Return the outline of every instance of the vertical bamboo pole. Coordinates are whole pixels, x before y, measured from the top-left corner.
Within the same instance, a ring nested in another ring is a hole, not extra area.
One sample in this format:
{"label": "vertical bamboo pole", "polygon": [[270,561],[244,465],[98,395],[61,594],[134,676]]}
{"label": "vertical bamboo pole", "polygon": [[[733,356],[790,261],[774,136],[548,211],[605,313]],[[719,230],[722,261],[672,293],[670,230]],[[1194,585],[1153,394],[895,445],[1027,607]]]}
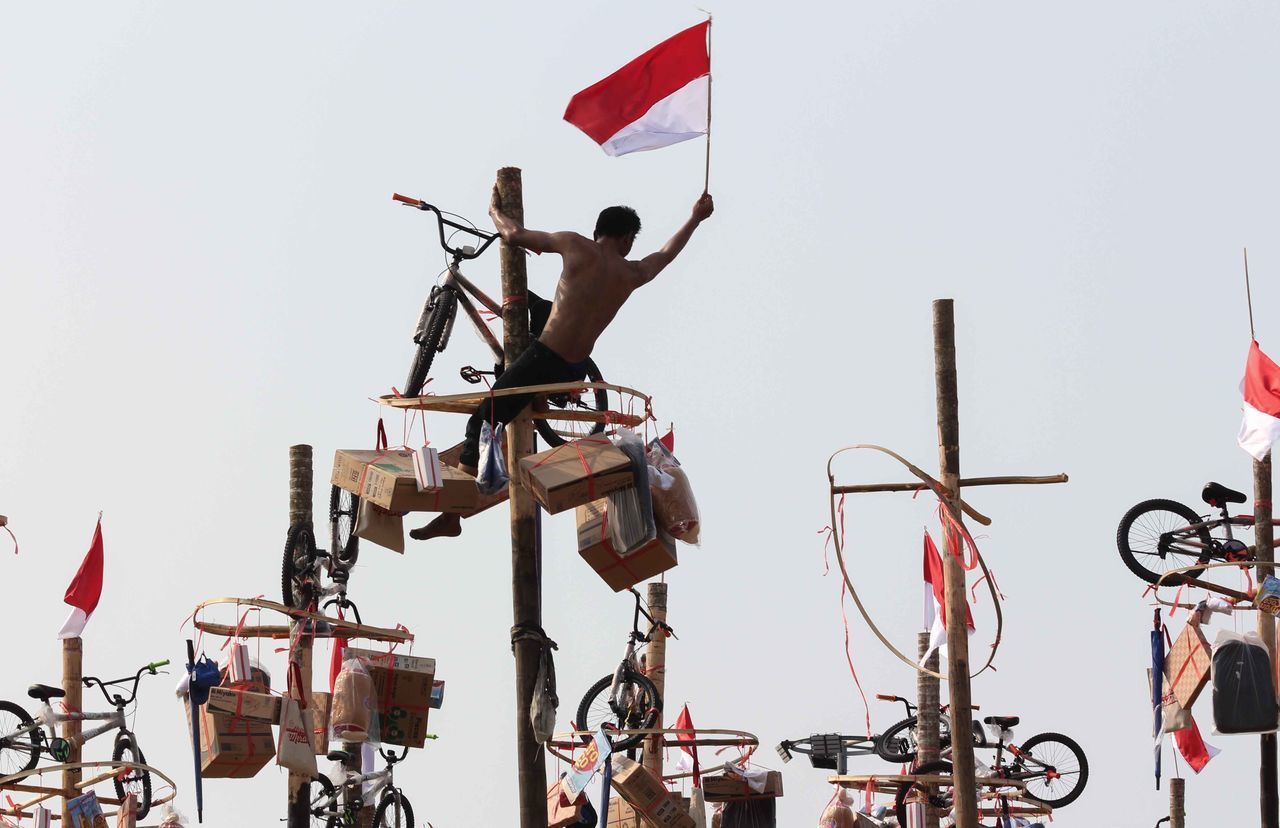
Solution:
{"label": "vertical bamboo pole", "polygon": [[[76,637],[63,640],[62,661],[62,686],[66,696],[62,700],[68,712],[82,712],[82,638]],[[71,826],[70,817],[67,807],[67,798],[77,796],[79,792],[76,787],[82,777],[81,769],[71,769],[62,772],[62,826]],[[82,730],[82,724],[79,720],[62,722],[62,737],[70,743],[70,753],[66,763],[78,763],[82,761],[82,746],[79,740]]]}
{"label": "vertical bamboo pole", "polygon": [[[667,639],[664,631],[658,628],[646,650],[647,675],[654,683],[661,698],[665,699],[665,654]],[[665,622],[667,617],[667,607],[668,585],[664,582],[650,582],[647,587],[647,601],[650,613],[656,621]],[[646,740],[642,765],[660,777],[663,772],[663,736],[655,735]],[[657,725],[660,729],[663,725],[661,719]]]}
{"label": "vertical bamboo pole", "polygon": [[[967,609],[964,569],[951,550],[960,550],[961,539],[949,523],[944,529],[945,547],[943,552],[948,655],[947,663],[952,745],[953,782],[958,828],[978,828],[973,746],[967,628],[965,621]],[[950,507],[956,508],[960,487],[958,402],[953,303],[952,299],[940,299],[933,302],[933,320],[936,398],[940,465],[940,482],[950,493]]]}
{"label": "vertical bamboo pole", "polygon": [[[289,447],[289,526],[301,523],[311,526],[313,522],[312,506],[313,494],[313,451],[310,445],[300,444]],[[310,823],[310,779],[305,775],[290,771],[288,775],[288,801],[287,822],[288,828],[306,828]],[[312,661],[311,657],[312,643],[309,636],[303,635],[300,641],[302,652],[302,679],[305,693],[310,689]],[[291,641],[297,633],[298,621],[291,621]]]}
{"label": "vertical bamboo pole", "polygon": [[1185,780],[1179,777],[1174,777],[1169,779],[1169,828],[1185,828],[1185,806],[1184,802]]}
{"label": "vertical bamboo pole", "polygon": [[[533,638],[524,637],[513,641],[516,693],[516,751],[520,828],[547,828],[545,754],[534,738],[530,712],[541,652],[541,643]],[[513,475],[509,485],[512,547],[512,592],[514,625],[516,629],[541,629],[541,593],[540,544],[537,531],[536,506],[531,494],[519,482],[519,475]],[[502,302],[505,364],[511,366],[530,344],[525,251],[504,242],[501,247]],[[513,166],[498,170],[496,184],[500,207],[507,216],[522,223],[524,219],[521,170]],[[508,462],[511,469],[516,469],[521,458],[533,453],[534,435],[531,420],[522,414],[508,426]]]}
{"label": "vertical bamboo pole", "polygon": [[[1253,462],[1254,491],[1255,555],[1259,562],[1274,562],[1272,515],[1272,459],[1270,454],[1263,460]],[[1280,800],[1277,788],[1277,743],[1275,733],[1260,736],[1260,825],[1264,828],[1280,828]],[[1257,630],[1270,655],[1274,678],[1277,659],[1276,636],[1276,618],[1266,613],[1258,612]],[[1257,574],[1259,582],[1268,574],[1275,574],[1271,568],[1259,566]]]}
{"label": "vertical bamboo pole", "polygon": [[[939,683],[938,679],[923,672],[917,672],[917,727],[916,736],[919,763],[936,760],[939,756]],[[929,647],[930,633],[926,631],[918,634],[918,658],[923,658]],[[938,828],[938,814],[936,808],[928,807],[923,828]],[[927,669],[937,671],[939,666],[939,657],[935,651],[923,665]]]}

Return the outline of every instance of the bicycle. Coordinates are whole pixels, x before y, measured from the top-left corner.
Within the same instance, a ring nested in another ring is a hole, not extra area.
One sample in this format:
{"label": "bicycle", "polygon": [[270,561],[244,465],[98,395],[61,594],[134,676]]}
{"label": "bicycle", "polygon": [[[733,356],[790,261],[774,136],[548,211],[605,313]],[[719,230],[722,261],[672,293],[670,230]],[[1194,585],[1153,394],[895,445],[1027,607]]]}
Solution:
{"label": "bicycle", "polygon": [[[331,537],[336,554],[317,548],[314,533],[308,525],[299,522],[288,529],[282,565],[282,596],[284,605],[292,609],[309,610],[319,605],[322,611],[335,604],[340,611],[350,610],[354,615],[357,623],[361,623],[358,607],[346,596],[350,572],[358,556],[358,539],[354,533],[355,512],[359,507],[359,497],[339,489],[335,486],[331,495]],[[335,512],[335,506],[340,506],[348,503],[349,512]],[[327,587],[322,584],[322,574],[327,574],[331,582]],[[340,498],[339,491],[349,497]]]}
{"label": "bicycle", "polygon": [[[663,704],[661,696],[653,682],[645,675],[636,655],[637,644],[648,644],[656,632],[675,637],[673,629],[664,622],[655,620],[641,605],[641,595],[633,588],[629,588],[636,601],[632,629],[623,659],[613,674],[604,676],[587,691],[577,708],[576,729],[594,734],[603,726],[615,751],[631,750],[645,738],[643,734],[611,735],[616,731],[650,730],[659,722]],[[647,633],[641,632],[638,622],[642,614],[650,623]],[[585,743],[591,740],[590,734],[579,737]]]}
{"label": "bicycle", "polygon": [[[70,721],[104,721],[103,725],[85,731],[72,739],[78,746],[113,729],[117,730],[111,761],[145,766],[145,759],[134,734],[128,729],[124,709],[135,702],[140,679],[145,674],[157,675],[157,669],[170,664],[168,659],[151,663],[139,669],[133,676],[105,682],[94,676],[83,677],[82,684],[87,688],[97,685],[109,703],[116,708],[112,713],[72,712],[59,713],[52,708],[50,700],[66,696],[64,689],[41,684],[32,684],[27,694],[42,703],[34,719],[21,705],[0,700],[0,776],[33,770],[43,752],[59,763],[68,762],[74,742],[56,736],[55,725]],[[112,778],[118,799],[134,793],[138,806],[137,819],[144,819],[151,806],[151,781],[149,771],[135,766]],[[133,681],[133,688],[127,697],[107,689]]]}
{"label": "bicycle", "polygon": [[795,740],[784,740],[774,748],[784,763],[789,763],[793,757],[793,753],[808,755],[812,768],[833,770],[841,776],[847,773],[847,758],[876,754],[875,745],[880,736],[850,736],[839,734],[813,734],[807,737]]}
{"label": "bicycle", "polygon": [[[1203,516],[1181,503],[1166,499],[1151,499],[1135,505],[1123,517],[1117,530],[1116,541],[1122,560],[1135,575],[1154,585],[1167,570],[1215,562],[1247,562],[1254,559],[1255,548],[1233,537],[1232,527],[1254,527],[1253,515],[1230,516],[1227,505],[1246,503],[1247,495],[1211,481],[1203,487],[1201,496],[1205,503],[1221,512],[1220,517]],[[1204,570],[1192,569],[1185,573],[1164,579],[1167,584],[1183,583],[1185,578],[1196,578]],[[1218,529],[1223,529],[1223,536],[1210,535]],[[1273,524],[1280,525],[1280,520],[1273,520]]]}
{"label": "bicycle", "polygon": [[[394,194],[393,200],[436,216],[441,247],[450,257],[443,282],[432,287],[414,331],[413,340],[417,348],[402,394],[406,397],[418,396],[422,391],[435,356],[447,347],[460,306],[472,323],[478,335],[494,355],[495,365],[493,371],[483,371],[469,365],[460,368],[460,377],[470,384],[479,384],[485,376],[501,377],[504,367],[504,347],[489,329],[476,303],[495,316],[501,317],[503,308],[461,273],[461,261],[478,258],[500,236],[448,219],[445,215],[460,217],[415,198]],[[535,418],[536,429],[551,447],[602,432],[605,424],[592,418],[567,416],[563,420],[553,416]],[[588,400],[580,393],[551,394],[546,397],[546,405],[570,415],[584,411],[608,411],[607,391],[591,388]],[[540,335],[552,309],[552,302],[528,292],[531,336],[535,339]],[[449,241],[457,232],[474,236],[481,246],[452,246]],[[595,362],[589,359],[584,362],[587,381],[601,383],[603,378]],[[454,231],[447,239],[445,227]]]}
{"label": "bicycle", "polygon": [[[908,717],[896,723],[875,738],[874,748],[877,755],[886,761],[897,764],[913,762],[916,758],[918,745],[916,730],[917,724],[917,707],[908,699],[892,695],[877,693],[875,696],[878,700],[903,703]],[[939,708],[939,749],[949,749],[951,742],[951,722],[948,712],[948,706],[944,705]],[[975,747],[986,747],[986,733],[978,722],[972,722]],[[971,708],[975,710],[981,709],[975,705]]]}
{"label": "bicycle", "polygon": [[[357,825],[360,811],[366,798],[364,794],[365,785],[371,785],[367,798],[379,800],[374,815],[373,828],[414,828],[414,816],[411,804],[401,789],[394,786],[394,765],[405,759],[409,749],[405,746],[398,754],[381,748],[379,752],[387,764],[384,770],[366,774],[346,771],[342,787],[348,792],[347,805],[341,804],[342,792],[327,775],[321,774],[313,778],[322,791],[310,802],[313,826],[328,828]],[[345,764],[357,758],[346,751],[337,750],[327,753],[328,760]],[[438,737],[429,733],[426,738],[433,739]]]}
{"label": "bicycle", "polygon": [[[1082,750],[1075,741],[1061,734],[1047,732],[1036,735],[1018,745],[1012,741],[1012,728],[1019,724],[1019,717],[991,716],[984,719],[998,734],[994,745],[986,744],[985,736],[983,747],[995,747],[994,763],[986,770],[980,769],[978,775],[1024,784],[1027,797],[1052,808],[1063,807],[1075,801],[1083,791],[1088,781],[1088,762]],[[896,813],[900,823],[906,825],[907,806],[915,802],[925,802],[945,813],[954,805],[953,789],[946,784],[933,785],[911,781],[900,784],[895,799]],[[920,775],[950,775],[953,764],[945,758],[920,764],[912,773]],[[929,794],[925,787],[936,787],[936,793]],[[1004,760],[1006,750],[1013,760],[1008,763]],[[942,755],[949,755],[951,749],[943,748]]]}

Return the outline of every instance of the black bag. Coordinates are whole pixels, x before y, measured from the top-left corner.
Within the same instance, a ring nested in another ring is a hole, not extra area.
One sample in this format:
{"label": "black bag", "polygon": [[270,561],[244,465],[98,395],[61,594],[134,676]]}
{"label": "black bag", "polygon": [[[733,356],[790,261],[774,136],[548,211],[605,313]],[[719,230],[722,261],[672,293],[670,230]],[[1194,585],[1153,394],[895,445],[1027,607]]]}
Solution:
{"label": "black bag", "polygon": [[721,828],[776,828],[776,798],[765,798],[763,799],[741,800],[727,802],[722,813]]}
{"label": "black bag", "polygon": [[1213,712],[1215,730],[1223,734],[1271,732],[1277,730],[1277,704],[1269,655],[1256,633],[1238,634],[1223,630],[1214,643],[1212,658]]}

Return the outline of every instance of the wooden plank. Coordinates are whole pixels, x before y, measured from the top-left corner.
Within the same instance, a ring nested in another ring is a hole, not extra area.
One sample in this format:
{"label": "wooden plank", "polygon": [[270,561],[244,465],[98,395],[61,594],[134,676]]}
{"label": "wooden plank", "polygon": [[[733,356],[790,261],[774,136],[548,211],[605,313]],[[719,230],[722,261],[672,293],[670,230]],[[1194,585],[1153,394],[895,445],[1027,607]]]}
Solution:
{"label": "wooden plank", "polygon": [[[1000,485],[1039,485],[1064,483],[1069,482],[1068,475],[1063,474],[1044,476],[1005,476],[960,478],[960,487]],[[837,494],[889,492],[914,492],[926,489],[927,485],[921,482],[905,482],[903,483],[885,483],[841,485],[832,487],[832,491]]]}

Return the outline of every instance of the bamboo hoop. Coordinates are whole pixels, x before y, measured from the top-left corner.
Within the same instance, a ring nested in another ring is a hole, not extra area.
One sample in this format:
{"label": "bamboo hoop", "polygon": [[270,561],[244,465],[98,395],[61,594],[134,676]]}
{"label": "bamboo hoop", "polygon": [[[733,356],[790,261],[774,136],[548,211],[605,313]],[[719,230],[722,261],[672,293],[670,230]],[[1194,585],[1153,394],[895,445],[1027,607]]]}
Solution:
{"label": "bamboo hoop", "polygon": [[[0,816],[9,816],[21,819],[30,815],[25,811],[52,798],[72,798],[92,786],[114,778],[122,770],[145,770],[157,777],[168,787],[168,793],[157,798],[153,794],[152,807],[169,803],[176,797],[177,786],[166,774],[151,765],[119,761],[95,761],[43,766],[0,778],[0,790],[40,794],[33,799],[10,805],[7,800],[0,804]],[[88,779],[78,781],[72,790],[55,787],[22,784],[21,780],[34,776],[42,777],[46,773],[61,773],[62,771],[104,767],[106,771]],[[99,803],[109,805],[121,805],[120,801],[112,797],[99,797]],[[51,814],[51,819],[61,819],[61,814]],[[115,816],[115,810],[103,816]]]}
{"label": "bamboo hoop", "polygon": [[286,639],[290,636],[290,627],[270,625],[246,626],[237,631],[237,625],[208,622],[197,617],[201,611],[210,606],[230,604],[257,608],[278,612],[296,620],[309,620],[326,624],[329,629],[322,631],[307,631],[306,635],[313,638],[359,638],[390,643],[408,643],[414,641],[414,635],[406,630],[381,628],[287,607],[280,603],[259,598],[220,597],[207,600],[197,605],[192,615],[193,624],[196,629],[216,636],[233,637]]}
{"label": "bamboo hoop", "polygon": [[[940,503],[958,523],[961,518],[947,500],[948,493],[941,483],[892,450],[873,444],[855,444],[838,449],[828,458],[827,471],[830,485],[829,498],[832,537],[840,570],[846,586],[864,620],[882,644],[900,660],[918,672],[943,680],[948,680],[947,674],[924,667],[898,649],[880,630],[861,601],[847,570],[843,554],[844,540],[840,532],[838,519],[835,478],[832,466],[835,458],[846,451],[868,449],[886,454],[901,463],[938,497]],[[973,549],[978,564],[982,571],[996,613],[996,630],[989,654],[983,666],[968,677],[973,678],[991,669],[1002,639],[1003,627],[1003,613],[1000,605],[999,594],[985,561],[975,545]],[[966,504],[957,496],[963,511],[984,525],[989,525],[991,521]]]}
{"label": "bamboo hoop", "polygon": [[[938,785],[945,786],[953,783],[954,779],[951,775],[937,774],[847,774],[829,776],[828,783],[861,791],[872,785],[876,793],[895,793],[900,785],[911,782],[916,782],[927,785]],[[1004,788],[1015,788],[1020,792],[1025,791],[1025,782],[999,777],[977,777],[974,782],[978,785],[995,789]],[[1010,799],[1021,794],[1009,794]]]}
{"label": "bamboo hoop", "polygon": [[1154,600],[1163,607],[1193,609],[1198,603],[1185,603],[1173,601],[1166,601],[1160,598],[1158,591],[1161,587],[1188,586],[1213,592],[1236,601],[1244,601],[1246,605],[1235,604],[1233,609],[1241,611],[1258,611],[1257,607],[1252,604],[1255,596],[1196,578],[1183,578],[1179,581],[1164,583],[1170,576],[1177,577],[1182,573],[1192,570],[1199,570],[1230,567],[1235,568],[1263,566],[1275,569],[1280,566],[1280,562],[1250,561],[1246,563],[1228,562],[1194,565],[1172,569],[1163,573],[1154,586]]}
{"label": "bamboo hoop", "polygon": [[[662,747],[740,747],[750,753],[759,747],[758,737],[751,733],[737,730],[700,728],[694,729],[668,728],[643,729],[611,731],[619,735],[663,736]],[[572,765],[574,759],[559,751],[576,749],[583,746],[582,737],[594,736],[594,731],[575,730],[556,734],[545,745],[549,754]],[[667,737],[689,735],[695,736],[693,741]]]}
{"label": "bamboo hoop", "polygon": [[[456,394],[404,397],[388,394],[371,399],[383,405],[404,410],[417,410],[467,414],[472,414],[476,406],[488,398],[531,394],[538,398],[529,415],[535,419],[571,419],[579,421],[623,425],[629,427],[638,426],[647,419],[652,397],[632,388],[601,382],[576,382],[514,387]],[[597,390],[610,391],[644,400],[646,413],[643,417],[614,411],[590,412],[551,412],[539,407],[546,395],[551,394]]]}

